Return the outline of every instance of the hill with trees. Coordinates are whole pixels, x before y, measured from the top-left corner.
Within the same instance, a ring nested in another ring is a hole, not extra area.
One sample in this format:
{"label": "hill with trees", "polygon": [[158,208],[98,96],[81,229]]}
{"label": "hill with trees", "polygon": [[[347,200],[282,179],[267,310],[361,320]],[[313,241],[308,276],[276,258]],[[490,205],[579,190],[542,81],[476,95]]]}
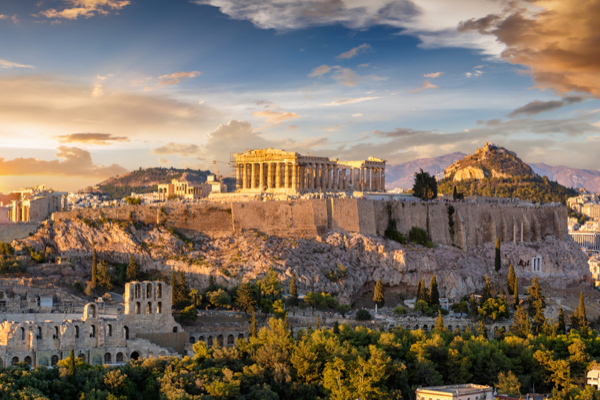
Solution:
{"label": "hill with trees", "polygon": [[539,203],[559,202],[565,204],[568,197],[576,196],[577,192],[573,189],[565,187],[545,176],[541,177],[535,173],[531,167],[519,159],[515,153],[494,145],[486,143],[485,147],[449,166],[445,171],[445,178],[438,182],[438,189],[440,193],[451,195],[456,192],[466,196],[480,196],[517,198]]}

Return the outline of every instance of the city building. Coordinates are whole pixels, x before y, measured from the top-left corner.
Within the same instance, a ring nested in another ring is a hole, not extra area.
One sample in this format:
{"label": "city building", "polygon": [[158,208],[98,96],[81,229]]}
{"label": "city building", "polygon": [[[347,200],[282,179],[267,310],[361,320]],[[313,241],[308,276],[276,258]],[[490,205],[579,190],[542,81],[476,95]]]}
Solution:
{"label": "city building", "polygon": [[43,185],[27,188],[22,188],[16,191],[10,193],[18,195],[18,199],[11,201],[11,211],[10,220],[15,223],[24,222],[40,222],[49,218],[53,212],[65,211],[67,207],[67,193],[63,192],[56,192]]}
{"label": "city building", "polygon": [[600,390],[600,367],[596,366],[594,366],[587,374],[587,385],[593,386],[598,390]]}
{"label": "city building", "polygon": [[453,385],[430,387],[418,388],[416,391],[416,400],[494,400],[494,391],[492,387],[486,385],[470,384],[459,384],[457,385]]}
{"label": "city building", "polygon": [[325,157],[307,156],[298,153],[269,148],[267,149],[249,150],[244,153],[235,153],[236,188],[238,193],[258,193],[265,192],[270,193],[295,194],[313,192],[340,192],[344,191],[373,192],[385,192],[385,160],[371,157],[367,160],[357,161],[342,161]]}
{"label": "city building", "polygon": [[584,248],[588,250],[600,250],[600,232],[571,231],[570,230],[569,234],[575,242],[579,244],[581,248]]}
{"label": "city building", "polygon": [[160,202],[172,198],[191,200],[209,197],[208,196],[212,193],[223,193],[227,192],[227,188],[225,184],[215,179],[214,175],[207,176],[207,182],[196,182],[188,178],[185,172],[180,179],[172,179],[171,183],[158,185],[158,198]]}

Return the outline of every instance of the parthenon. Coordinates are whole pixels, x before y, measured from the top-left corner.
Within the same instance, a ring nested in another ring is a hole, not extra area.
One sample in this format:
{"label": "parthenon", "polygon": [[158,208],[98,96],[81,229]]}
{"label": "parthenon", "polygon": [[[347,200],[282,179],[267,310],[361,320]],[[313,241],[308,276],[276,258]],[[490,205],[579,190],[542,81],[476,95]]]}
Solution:
{"label": "parthenon", "polygon": [[298,153],[269,148],[268,149],[250,150],[243,153],[234,154],[235,160],[237,192],[245,192],[254,193],[261,192],[284,193],[329,192],[353,191],[366,192],[385,192],[385,160],[370,157],[366,160],[358,161],[342,161],[325,157],[307,156]]}

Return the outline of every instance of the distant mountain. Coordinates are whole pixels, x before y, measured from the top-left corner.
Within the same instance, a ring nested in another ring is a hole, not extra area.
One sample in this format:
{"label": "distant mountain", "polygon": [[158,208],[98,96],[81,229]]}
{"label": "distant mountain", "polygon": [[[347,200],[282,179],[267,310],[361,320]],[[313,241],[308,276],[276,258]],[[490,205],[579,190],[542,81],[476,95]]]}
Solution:
{"label": "distant mountain", "polygon": [[414,181],[414,173],[422,170],[443,179],[443,171],[450,165],[459,160],[464,158],[467,154],[460,152],[456,152],[433,158],[425,158],[413,160],[405,163],[386,166],[386,189],[406,188],[408,189],[412,188]]}
{"label": "distant mountain", "polygon": [[596,193],[600,192],[600,171],[594,170],[576,169],[563,166],[550,166],[543,163],[539,163],[535,164],[530,164],[533,169],[538,175],[545,176],[552,180],[556,181],[564,186],[578,189],[583,188]]}

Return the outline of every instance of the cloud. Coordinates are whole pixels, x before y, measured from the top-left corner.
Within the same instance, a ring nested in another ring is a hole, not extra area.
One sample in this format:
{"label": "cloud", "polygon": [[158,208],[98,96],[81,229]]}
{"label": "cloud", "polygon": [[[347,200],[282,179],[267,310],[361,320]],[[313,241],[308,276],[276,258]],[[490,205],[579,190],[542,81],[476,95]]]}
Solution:
{"label": "cloud", "polygon": [[198,145],[192,144],[180,144],[171,142],[163,146],[150,150],[153,155],[177,155],[183,157],[191,157],[198,156],[200,149]]}
{"label": "cloud", "polygon": [[572,104],[581,102],[585,100],[583,97],[575,96],[567,97],[561,100],[545,101],[540,101],[536,100],[516,109],[509,114],[507,116],[512,118],[523,114],[529,116],[556,109]]}
{"label": "cloud", "polygon": [[346,86],[353,87],[355,86],[366,78],[373,81],[384,80],[388,78],[373,75],[363,76],[358,75],[356,72],[349,68],[345,68],[337,65],[334,66],[322,65],[310,71],[312,72],[307,76],[312,77],[320,77],[332,71],[331,77],[339,83]]}
{"label": "cloud", "polygon": [[35,68],[34,66],[21,64],[1,59],[0,60],[0,68],[6,69],[15,68],[24,68],[31,69]]}
{"label": "cloud", "polygon": [[423,90],[432,89],[438,88],[438,86],[433,84],[428,80],[427,80],[422,83],[421,87],[415,89],[409,90],[406,92],[413,93],[417,93],[423,91]]}
{"label": "cloud", "polygon": [[178,84],[181,80],[193,78],[201,75],[201,71],[192,71],[188,72],[180,72],[159,76],[159,82],[158,86],[160,87]]}
{"label": "cloud", "polygon": [[444,73],[442,72],[437,72],[433,73],[425,74],[423,76],[427,78],[436,78],[442,75]]}
{"label": "cloud", "polygon": [[126,137],[122,136],[115,136],[111,134],[99,133],[76,133],[72,134],[55,136],[53,138],[58,140],[61,143],[80,143],[98,145],[108,145],[112,142],[126,142],[130,140]]}
{"label": "cloud", "polygon": [[224,116],[220,111],[206,105],[174,99],[164,95],[128,93],[117,89],[106,91],[103,96],[97,97],[90,96],[92,89],[90,85],[74,84],[65,79],[46,75],[0,75],[0,119],[2,126],[0,137],[3,142],[8,139],[26,142],[33,138],[39,139],[41,132],[47,133],[48,137],[62,135],[66,132],[109,132],[116,136],[125,136],[133,139],[137,138],[145,140],[162,140],[167,132],[177,132],[179,137],[195,137],[199,130],[208,130]]}
{"label": "cloud", "polygon": [[[378,99],[381,97],[362,97],[360,98],[354,98],[337,100],[329,103],[324,103],[318,105],[322,106],[338,106],[347,104],[351,104]],[[359,116],[363,114],[361,114],[356,114],[352,116]]]}
{"label": "cloud", "polygon": [[600,0],[579,1],[575,0],[520,0],[503,12],[489,13],[486,17],[466,19],[460,26],[459,30],[463,32],[476,32],[490,36],[506,47],[502,54],[502,59],[508,62],[526,66],[538,88],[547,88],[563,93],[571,91],[591,94],[600,97],[600,45],[598,38],[597,22],[600,17]]}
{"label": "cloud", "polygon": [[361,45],[339,55],[337,58],[345,59],[349,59],[354,57],[359,54],[364,52],[371,48],[371,46],[370,45],[365,43]]}
{"label": "cloud", "polygon": [[374,26],[386,26],[398,28],[400,34],[415,36],[420,39],[424,47],[443,47],[447,46],[480,49],[485,53],[497,55],[505,48],[491,37],[472,31],[458,32],[456,28],[461,21],[481,18],[502,10],[503,2],[495,0],[461,0],[460,2],[444,0],[270,0],[193,0],[195,4],[217,6],[221,12],[234,19],[251,21],[255,26],[264,29],[273,29],[284,31],[307,28],[313,26],[323,26],[340,24],[352,29],[359,29]]}
{"label": "cloud", "polygon": [[163,158],[159,158],[158,161],[160,164],[164,166],[164,165],[168,165],[172,162],[170,160]]}
{"label": "cloud", "polygon": [[41,160],[33,158],[18,158],[10,160],[0,159],[0,175],[4,176],[27,175],[62,176],[76,176],[85,177],[104,178],[128,172],[122,166],[115,164],[108,166],[94,165],[90,153],[77,147],[73,147],[59,146],[56,156],[59,160],[49,161]]}
{"label": "cloud", "polygon": [[0,14],[0,20],[8,19],[10,18],[14,24],[18,24],[20,21],[17,16],[17,14],[13,14],[12,16],[8,16],[3,14]]}
{"label": "cloud", "polygon": [[262,111],[252,112],[252,115],[254,115],[265,120],[268,124],[279,124],[287,120],[299,118],[300,116],[293,112],[276,111],[268,109]]}
{"label": "cloud", "polygon": [[365,68],[370,66],[370,64],[369,63],[366,63],[358,65],[358,68]]}
{"label": "cloud", "polygon": [[82,17],[87,19],[96,15],[108,15],[111,11],[124,9],[123,8],[132,3],[128,0],[63,0],[70,6],[61,10],[54,9],[50,9],[43,11],[36,15],[38,17],[43,16],[47,18],[61,18],[73,20]]}

